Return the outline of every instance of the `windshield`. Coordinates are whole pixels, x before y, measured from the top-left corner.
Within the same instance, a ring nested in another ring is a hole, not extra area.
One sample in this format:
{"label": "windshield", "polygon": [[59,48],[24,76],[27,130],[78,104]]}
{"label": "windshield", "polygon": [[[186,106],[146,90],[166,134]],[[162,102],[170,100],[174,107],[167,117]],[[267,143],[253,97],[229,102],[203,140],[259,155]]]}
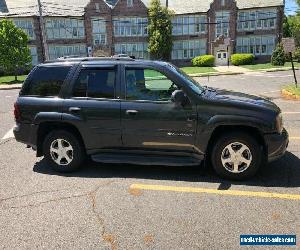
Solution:
{"label": "windshield", "polygon": [[201,94],[204,90],[204,88],[196,81],[191,77],[188,75],[182,70],[171,64],[168,64],[168,65],[174,73],[178,74],[181,78],[184,78],[189,85],[193,90],[199,94]]}

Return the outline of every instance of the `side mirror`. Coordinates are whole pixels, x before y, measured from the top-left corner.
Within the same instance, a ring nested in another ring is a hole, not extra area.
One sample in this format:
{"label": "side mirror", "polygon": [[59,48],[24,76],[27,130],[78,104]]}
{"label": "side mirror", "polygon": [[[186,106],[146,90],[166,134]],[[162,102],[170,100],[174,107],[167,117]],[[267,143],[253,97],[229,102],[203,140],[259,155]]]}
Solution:
{"label": "side mirror", "polygon": [[188,98],[182,90],[176,90],[172,93],[171,100],[171,101],[175,103],[176,105],[184,107],[184,106],[188,104],[189,100]]}

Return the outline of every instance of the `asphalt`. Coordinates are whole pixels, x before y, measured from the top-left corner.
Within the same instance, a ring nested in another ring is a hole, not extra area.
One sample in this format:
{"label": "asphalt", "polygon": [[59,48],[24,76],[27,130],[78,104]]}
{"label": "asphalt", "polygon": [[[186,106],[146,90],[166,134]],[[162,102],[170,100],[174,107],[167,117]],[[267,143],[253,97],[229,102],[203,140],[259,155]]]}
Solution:
{"label": "asphalt", "polygon": [[[293,234],[300,235],[300,199],[288,199],[289,195],[300,195],[300,139],[291,139],[287,154],[281,159],[263,167],[254,179],[244,182],[231,182],[220,179],[210,170],[204,172],[197,167],[175,167],[98,164],[87,162],[80,171],[72,174],[59,174],[51,171],[42,158],[36,158],[34,152],[17,142],[13,138],[1,139],[13,126],[12,107],[19,90],[0,90],[0,249],[7,249],[221,249],[239,249],[239,234]],[[197,78],[201,84],[240,91],[268,97],[279,105],[283,111],[285,124],[292,138],[300,138],[300,102],[281,99],[280,86],[292,82],[292,72],[248,73],[243,75]],[[258,196],[265,193],[285,194],[285,198],[265,198]],[[211,190],[229,190],[233,195],[225,195],[221,192],[213,194]],[[134,184],[150,185],[144,189],[135,188]],[[159,184],[162,190],[152,190]],[[191,192],[192,188],[206,192]],[[273,249],[272,246],[263,249]],[[287,249],[276,247],[275,249]]]}

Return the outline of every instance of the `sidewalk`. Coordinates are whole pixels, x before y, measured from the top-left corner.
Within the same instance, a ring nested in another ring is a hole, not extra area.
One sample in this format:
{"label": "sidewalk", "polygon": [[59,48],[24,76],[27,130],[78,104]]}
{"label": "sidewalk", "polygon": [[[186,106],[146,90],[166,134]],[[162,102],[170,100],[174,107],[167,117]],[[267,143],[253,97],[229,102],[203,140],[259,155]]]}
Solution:
{"label": "sidewalk", "polygon": [[231,66],[221,66],[213,67],[217,72],[224,73],[235,73],[242,74],[250,72],[254,72],[253,71],[242,67],[230,65]]}
{"label": "sidewalk", "polygon": [[3,90],[19,89],[21,89],[22,85],[23,84],[12,84],[8,85],[4,84],[1,84],[0,87],[0,91]]}

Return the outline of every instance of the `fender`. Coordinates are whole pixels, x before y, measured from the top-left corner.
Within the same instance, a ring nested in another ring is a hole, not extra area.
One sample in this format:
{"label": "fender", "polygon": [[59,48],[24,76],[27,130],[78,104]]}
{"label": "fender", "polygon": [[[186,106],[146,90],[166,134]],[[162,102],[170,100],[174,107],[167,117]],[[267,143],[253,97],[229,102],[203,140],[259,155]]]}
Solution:
{"label": "fender", "polygon": [[258,129],[264,133],[271,132],[275,130],[275,124],[273,124],[264,119],[260,119],[256,117],[239,115],[215,115],[209,119],[206,125],[206,129],[212,130],[212,131],[217,127],[222,125],[241,126],[249,126]]}
{"label": "fender", "polygon": [[62,119],[62,114],[58,112],[39,112],[34,118],[33,124],[38,125],[44,122],[50,122],[61,121]]}

